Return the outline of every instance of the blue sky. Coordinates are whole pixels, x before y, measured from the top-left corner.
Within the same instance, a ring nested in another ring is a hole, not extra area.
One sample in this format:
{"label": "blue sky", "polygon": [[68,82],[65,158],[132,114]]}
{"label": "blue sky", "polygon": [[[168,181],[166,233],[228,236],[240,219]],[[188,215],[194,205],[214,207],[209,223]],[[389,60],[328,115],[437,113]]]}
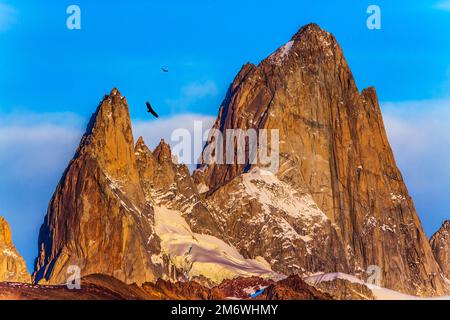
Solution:
{"label": "blue sky", "polygon": [[[248,61],[257,63],[287,41],[304,24],[314,21],[335,35],[343,48],[360,89],[372,85],[377,88],[392,146],[427,233],[431,235],[445,218],[450,218],[450,147],[450,51],[450,1],[350,0],[343,4],[336,1],[289,1],[183,0],[125,1],[87,0],[55,1],[0,0],[0,213],[6,217],[12,226],[15,243],[31,267],[37,251],[37,234],[52,193],[80,138],[83,128],[102,96],[116,86],[127,96],[136,133],[143,134],[151,146],[176,126],[200,117],[208,124],[214,118],[228,86],[242,65]],[[382,29],[373,31],[366,29],[366,8],[373,3],[381,7],[382,13]],[[66,7],[75,3],[81,7],[82,30],[66,29]],[[151,100],[163,118],[160,122],[148,121],[144,103]],[[168,68],[170,73],[162,73],[160,67]]]}

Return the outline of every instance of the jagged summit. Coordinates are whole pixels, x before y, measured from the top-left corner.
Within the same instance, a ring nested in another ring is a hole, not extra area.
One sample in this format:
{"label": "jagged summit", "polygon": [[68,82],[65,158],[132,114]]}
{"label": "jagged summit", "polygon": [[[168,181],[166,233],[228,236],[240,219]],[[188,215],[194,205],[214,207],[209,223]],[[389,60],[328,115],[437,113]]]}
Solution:
{"label": "jagged summit", "polygon": [[[116,116],[122,114],[118,112],[123,108],[128,110],[127,102],[125,97],[123,97],[117,88],[113,88],[109,94],[105,94],[103,98],[99,104],[96,110],[92,115],[89,122],[86,130],[86,134],[91,134],[96,122],[106,121],[108,118],[112,118],[113,114]],[[122,103],[116,103],[120,101]]]}
{"label": "jagged summit", "polygon": [[450,279],[450,221],[446,219],[442,224],[441,228],[431,237],[430,242],[435,258],[438,263],[439,264],[444,275],[448,279]]}
{"label": "jagged summit", "polygon": [[136,146],[140,146],[145,145],[145,144],[144,140],[142,136],[140,136],[136,142]]}
{"label": "jagged summit", "polygon": [[108,96],[106,94],[99,104],[96,111],[92,116],[87,127],[86,132],[83,136],[75,156],[75,159],[85,154],[96,158],[106,170],[109,175],[118,179],[127,176],[131,176],[137,182],[137,173],[134,163],[134,141],[128,105],[126,99],[120,93],[117,88],[113,88]]}
{"label": "jagged summit", "polygon": [[30,283],[31,278],[27,270],[25,262],[22,256],[19,254],[14,245],[12,239],[11,231],[8,223],[4,217],[0,216],[0,282],[19,282]]}
{"label": "jagged summit", "polygon": [[[347,267],[350,273],[363,276],[368,266],[377,264],[383,272],[383,285],[392,289],[414,294],[435,294],[444,292],[445,282],[440,273],[408,191],[397,166],[387,138],[375,88],[369,88],[360,93],[343,53],[334,36],[313,23],[304,27],[288,42],[257,66],[245,65],[233,82],[221,106],[214,128],[222,130],[234,129],[279,130],[280,167],[275,175],[279,185],[285,183],[302,195],[311,196],[311,200],[327,217],[336,228],[339,240],[332,242],[341,244],[345,252],[339,251],[339,245],[333,245],[333,259],[321,259],[320,255],[313,255],[318,261],[311,263],[326,269],[344,272]],[[249,243],[238,237],[246,232],[233,227],[237,222],[248,231],[257,223],[268,226],[271,217],[257,214],[257,204],[251,203],[252,215],[246,214],[248,220],[244,221],[241,212],[249,207],[239,208],[229,197],[254,192],[254,187],[239,180],[260,164],[241,164],[211,164],[202,166],[195,174],[196,181],[205,185],[207,196],[215,201],[218,207],[232,206],[236,219],[224,213],[222,219],[229,219],[230,226],[223,231],[230,241],[242,250],[267,253],[265,258],[281,269],[295,265],[301,270],[311,270],[310,259],[297,258],[295,262],[283,264],[274,255],[275,248],[267,248],[264,242]],[[285,235],[290,230],[293,239],[309,239],[306,247],[319,248],[321,242],[305,235],[297,222],[284,219],[289,223],[283,225]],[[269,228],[263,228],[261,237],[270,239],[272,234]],[[292,242],[293,252],[298,252],[304,244]],[[329,239],[333,239],[334,228],[325,229]]]}
{"label": "jagged summit", "polygon": [[317,24],[313,22],[303,26],[292,36],[291,40],[295,40],[293,41],[299,40],[307,34],[312,34],[316,35],[319,34],[323,36],[328,36],[332,34],[323,29]]}
{"label": "jagged summit", "polygon": [[160,271],[151,261],[151,252],[159,252],[158,244],[148,239],[153,233],[153,210],[146,200],[141,184],[136,162],[130,116],[126,100],[115,87],[109,95],[105,96],[93,115],[74,158],[69,164],[50,202],[45,221],[41,228],[39,238],[39,253],[36,263],[34,278],[35,282],[64,283],[67,276],[67,268],[70,264],[79,266],[83,275],[98,273],[110,275],[128,283],[151,281],[160,276]]}
{"label": "jagged summit", "polygon": [[262,61],[261,65],[276,66],[280,66],[284,64],[302,64],[304,68],[312,64],[323,63],[334,61],[340,62],[339,60],[342,56],[342,50],[334,36],[330,33],[320,28],[317,24],[311,23],[301,28],[291,39],[291,40],[280,47],[271,55]]}
{"label": "jagged summit", "polygon": [[0,216],[0,244],[7,245],[11,245],[12,243],[12,238],[10,230],[9,225],[4,217]]}
{"label": "jagged summit", "polygon": [[159,161],[166,160],[172,160],[172,154],[171,150],[170,145],[165,142],[164,139],[161,139],[159,144],[158,145],[155,149],[153,153],[157,159],[161,160]]}

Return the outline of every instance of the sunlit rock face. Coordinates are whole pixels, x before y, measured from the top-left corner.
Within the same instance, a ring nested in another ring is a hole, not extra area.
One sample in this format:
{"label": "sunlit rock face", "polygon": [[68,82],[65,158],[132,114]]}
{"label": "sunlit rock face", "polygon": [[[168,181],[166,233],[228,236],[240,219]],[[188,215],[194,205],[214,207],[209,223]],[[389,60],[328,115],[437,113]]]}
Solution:
{"label": "sunlit rock face", "polygon": [[450,221],[445,221],[440,229],[434,234],[430,240],[430,243],[436,260],[440,266],[443,273],[446,278],[450,280]]}
{"label": "sunlit rock face", "polygon": [[78,266],[82,276],[95,273],[100,273],[113,276],[127,283],[140,283],[154,280],[160,276],[160,270],[151,262],[150,253],[158,251],[158,240],[149,241],[149,236],[153,234],[153,208],[146,202],[144,192],[141,186],[135,158],[134,145],[128,107],[126,100],[117,89],[113,89],[102,101],[93,115],[74,157],[62,177],[50,202],[44,223],[41,228],[39,238],[39,250],[34,277],[34,282],[66,283],[68,275],[68,266]]}
{"label": "sunlit rock face", "polygon": [[0,216],[0,282],[17,282],[28,283],[32,280],[27,270],[25,262],[22,256],[18,252],[15,247],[12,241],[12,236],[11,231],[9,225],[5,219]]}
{"label": "sunlit rock face", "polygon": [[[242,182],[246,175],[252,175],[253,164],[212,164],[201,166],[194,176],[197,182],[207,186],[208,196],[223,212],[220,217],[227,225],[223,232],[231,242],[248,255],[266,253],[266,260],[273,262],[277,269],[284,271],[314,271],[318,269],[340,271],[363,276],[370,265],[377,265],[382,271],[382,284],[389,288],[412,294],[427,295],[444,293],[444,282],[392,152],[386,134],[375,89],[371,88],[359,92],[342,50],[333,35],[313,24],[304,27],[286,44],[256,66],[251,64],[245,65],[234,80],[221,107],[214,127],[225,133],[227,129],[279,129],[280,167],[275,174],[278,181],[267,183],[258,178],[253,179],[255,186],[264,185],[272,191],[279,188],[281,183],[286,184],[297,197],[310,199],[311,206],[324,214],[330,222],[315,230],[302,216],[302,208],[297,209],[299,217],[286,218],[270,205],[265,207],[255,203],[257,196],[250,196],[251,200],[239,202],[239,197],[244,198],[249,185]],[[297,239],[309,239],[303,245],[296,239],[290,245],[285,240],[287,234],[294,234]],[[229,211],[225,204],[232,202],[226,194],[237,196],[234,207]],[[282,244],[278,243],[275,229],[279,231]],[[261,232],[257,235],[250,232],[253,227]],[[248,236],[245,241],[239,236],[243,233]],[[278,220],[278,227],[273,227],[273,220]],[[287,227],[281,229],[279,221]],[[308,254],[308,242],[312,252]]]}
{"label": "sunlit rock face", "polygon": [[65,172],[51,200],[39,238],[39,251],[34,274],[34,282],[42,284],[65,284],[74,270],[80,270],[80,276],[99,274],[112,276],[126,283],[137,283],[154,282],[158,279],[177,281],[196,280],[211,285],[239,276],[279,277],[263,259],[246,259],[233,247],[210,234],[219,230],[207,206],[201,198],[186,166],[173,163],[171,149],[163,140],[152,153],[141,138],[134,144],[127,101],[115,88],[109,95],[105,96],[91,120],[74,157]]}

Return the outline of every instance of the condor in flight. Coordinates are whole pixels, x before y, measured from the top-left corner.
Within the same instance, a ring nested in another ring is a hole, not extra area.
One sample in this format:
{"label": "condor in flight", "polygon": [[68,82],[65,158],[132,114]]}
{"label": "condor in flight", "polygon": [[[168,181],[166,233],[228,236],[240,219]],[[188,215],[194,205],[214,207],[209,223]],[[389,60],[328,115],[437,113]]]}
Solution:
{"label": "condor in flight", "polygon": [[159,118],[158,114],[154,111],[149,102],[146,102],[147,109],[149,113],[151,113],[154,117]]}

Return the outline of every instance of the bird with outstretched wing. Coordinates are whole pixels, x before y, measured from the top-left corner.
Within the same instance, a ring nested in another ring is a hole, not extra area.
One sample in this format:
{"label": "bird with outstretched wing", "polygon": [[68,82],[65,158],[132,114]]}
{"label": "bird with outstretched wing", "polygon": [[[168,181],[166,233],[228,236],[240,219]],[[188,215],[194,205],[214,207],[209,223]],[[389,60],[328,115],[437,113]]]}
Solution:
{"label": "bird with outstretched wing", "polygon": [[159,118],[158,114],[156,113],[152,107],[149,102],[146,102],[147,110],[150,114],[151,113],[154,117]]}

